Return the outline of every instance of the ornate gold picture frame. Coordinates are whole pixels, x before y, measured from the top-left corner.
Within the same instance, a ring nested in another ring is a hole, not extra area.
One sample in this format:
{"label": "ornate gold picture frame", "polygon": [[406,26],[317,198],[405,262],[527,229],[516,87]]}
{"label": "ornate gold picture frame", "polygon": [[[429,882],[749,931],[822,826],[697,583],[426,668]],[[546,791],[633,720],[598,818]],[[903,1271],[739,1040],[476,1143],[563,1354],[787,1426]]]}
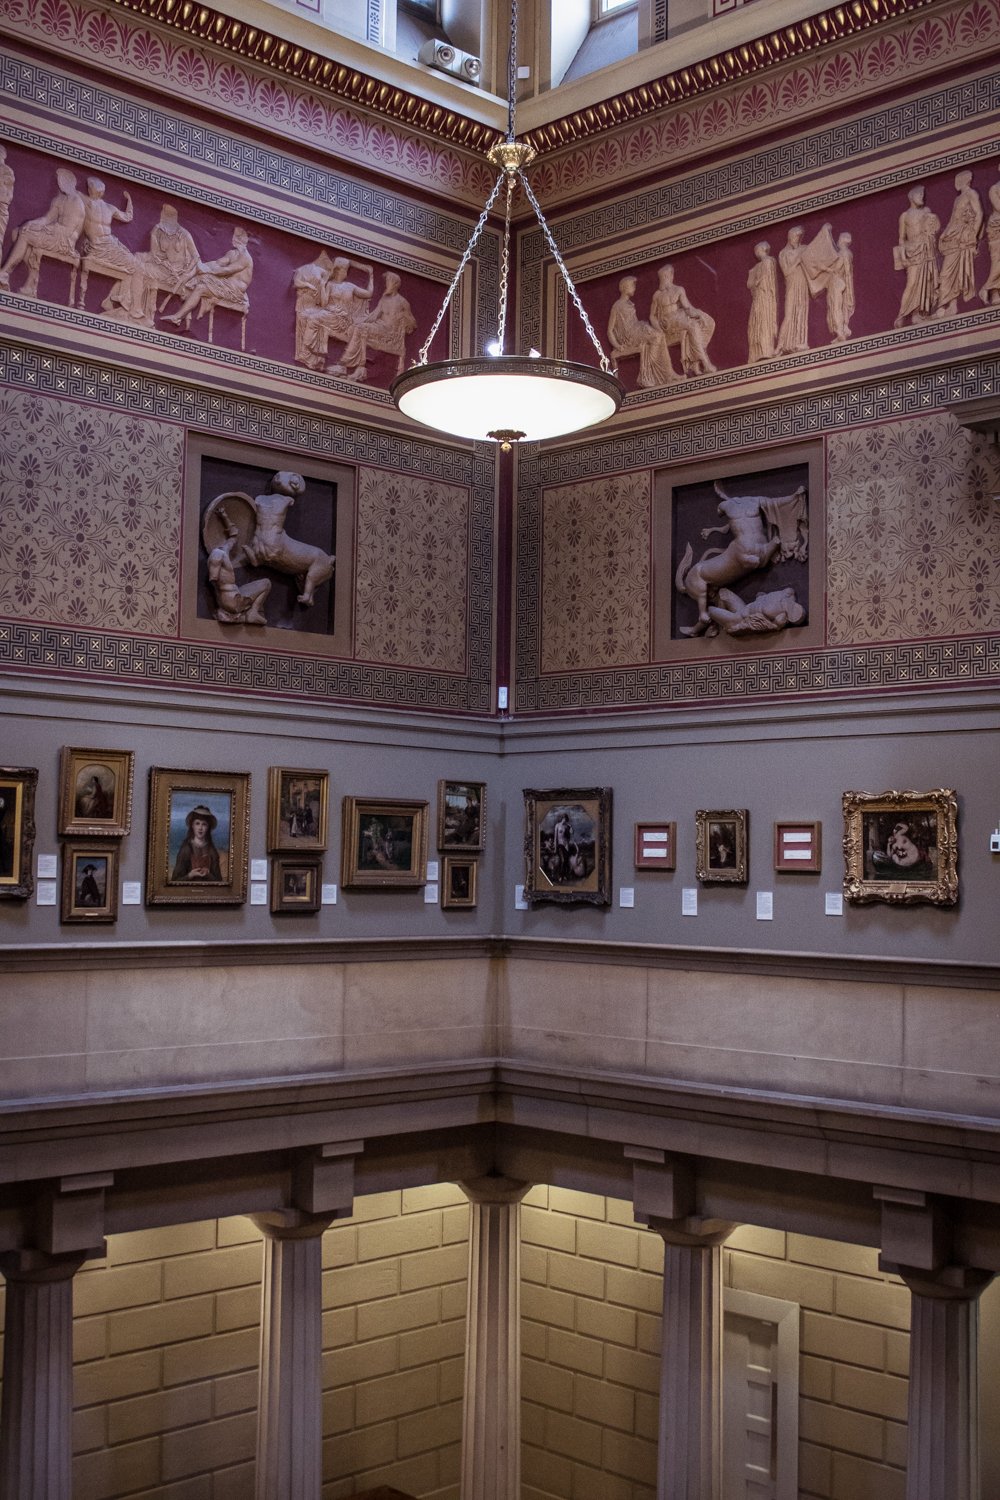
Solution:
{"label": "ornate gold picture frame", "polygon": [[428,804],[424,801],[405,801],[347,796],[343,800],[342,859],[341,885],[346,889],[418,887],[426,883]]}
{"label": "ornate gold picture frame", "polygon": [[696,877],[700,883],[712,883],[745,885],[748,880],[748,834],[749,814],[747,809],[713,810],[699,809],[696,813]]}
{"label": "ornate gold picture frame", "polygon": [[438,820],[437,829],[438,849],[442,852],[480,852],[484,849],[486,806],[486,784],[482,782],[442,780],[438,781]]}
{"label": "ornate gold picture frame", "polygon": [[611,905],[611,837],[612,789],[596,788],[543,790],[525,789],[525,897],[532,903]]}
{"label": "ornate gold picture frame", "polygon": [[118,885],[119,849],[118,844],[77,842],[66,842],[62,848],[61,919],[62,923],[114,923],[118,915]]}
{"label": "ornate gold picture frame", "polygon": [[441,894],[441,904],[443,909],[474,909],[477,904],[477,883],[478,861],[474,858],[450,855],[445,855],[443,860]]}
{"label": "ornate gold picture frame", "polygon": [[62,835],[90,837],[123,837],[130,832],[134,765],[134,753],[130,751],[87,749],[63,746],[60,758],[60,791],[58,832]]}
{"label": "ornate gold picture frame", "polygon": [[307,770],[270,766],[268,774],[268,815],[267,846],[269,852],[283,851],[296,852],[323,851],[327,846],[329,774],[321,770]]}
{"label": "ornate gold picture frame", "polygon": [[883,902],[896,905],[926,903],[948,906],[958,903],[957,797],[953,789],[939,788],[927,792],[890,790],[879,794],[848,791],[843,794],[845,870],[844,889],[847,899],[855,903]]}
{"label": "ornate gold picture frame", "polygon": [[322,859],[318,856],[279,855],[272,861],[271,874],[270,909],[273,914],[310,914],[319,911],[321,902]]}
{"label": "ornate gold picture frame", "polygon": [[246,898],[250,787],[250,773],[212,772],[151,768],[149,824],[147,846],[147,904],[242,904]]}
{"label": "ornate gold picture frame", "polygon": [[35,834],[34,810],[38,773],[36,768],[0,767],[0,899],[27,899],[34,889],[32,863]]}

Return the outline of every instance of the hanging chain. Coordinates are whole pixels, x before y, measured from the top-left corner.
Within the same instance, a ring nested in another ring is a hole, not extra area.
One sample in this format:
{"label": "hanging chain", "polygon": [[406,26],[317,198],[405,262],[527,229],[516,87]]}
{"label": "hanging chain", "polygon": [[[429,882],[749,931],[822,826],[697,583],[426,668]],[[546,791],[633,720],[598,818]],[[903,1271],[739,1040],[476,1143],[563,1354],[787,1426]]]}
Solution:
{"label": "hanging chain", "polygon": [[584,308],[574,283],[534,194],[523,173],[518,172],[525,194],[534,210],[553,257],[561,273],[568,291],[584,325],[586,331],[599,356],[601,369],[607,373],[614,373],[610,362]]}
{"label": "hanging chain", "polygon": [[511,9],[511,32],[508,62],[508,120],[507,141],[514,142],[516,133],[515,128],[516,99],[518,78],[517,57],[517,0],[512,0]]}
{"label": "hanging chain", "polygon": [[504,180],[506,174],[501,172],[498,176],[467,246],[465,250],[426,340],[419,352],[415,363],[418,366],[427,364],[430,346],[443,320],[464,271],[470,260]]}
{"label": "hanging chain", "polygon": [[517,184],[517,175],[509,172],[507,179],[507,191],[505,213],[504,234],[501,257],[498,324],[497,342],[500,354],[504,353],[506,318],[507,320],[508,289],[510,269],[510,241],[512,206]]}

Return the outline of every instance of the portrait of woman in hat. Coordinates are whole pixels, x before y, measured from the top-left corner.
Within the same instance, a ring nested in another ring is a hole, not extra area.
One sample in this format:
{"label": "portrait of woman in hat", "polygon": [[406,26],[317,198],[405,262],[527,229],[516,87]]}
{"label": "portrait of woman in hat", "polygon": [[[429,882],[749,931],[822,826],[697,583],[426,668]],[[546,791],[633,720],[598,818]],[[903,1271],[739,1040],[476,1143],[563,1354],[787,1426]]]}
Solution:
{"label": "portrait of woman in hat", "polygon": [[185,819],[186,835],[179,848],[171,876],[172,881],[190,880],[222,882],[224,878],[221,867],[219,853],[213,841],[212,835],[218,824],[218,818],[205,803],[200,803],[188,811]]}

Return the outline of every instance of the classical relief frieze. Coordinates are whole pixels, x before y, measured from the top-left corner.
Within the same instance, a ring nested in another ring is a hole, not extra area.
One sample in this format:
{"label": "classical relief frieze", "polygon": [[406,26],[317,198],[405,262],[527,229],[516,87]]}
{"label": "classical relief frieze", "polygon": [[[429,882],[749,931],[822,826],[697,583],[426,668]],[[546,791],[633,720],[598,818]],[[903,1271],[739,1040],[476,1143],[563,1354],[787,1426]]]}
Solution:
{"label": "classical relief frieze", "polygon": [[216,343],[385,389],[405,364],[419,319],[428,327],[439,295],[437,284],[393,270],[381,272],[383,291],[373,308],[375,265],[322,249],[303,265],[304,242],[267,227],[213,216],[201,204],[166,202],[144,185],[109,184],[96,174],[82,178],[74,168],[10,145],[0,183],[9,186],[8,233],[0,242],[0,289],[28,301],[40,300],[87,311],[116,325],[137,329],[172,331],[199,342]]}
{"label": "classical relief frieze", "polygon": [[[766,223],[766,239],[748,231],[677,253],[670,262],[635,260],[624,276],[612,271],[585,281],[581,295],[595,324],[606,327],[609,351],[626,389],[664,399],[676,398],[684,382],[747,366],[764,375],[773,361],[784,361],[826,348],[839,357],[878,335],[915,326],[936,334],[948,322],[1000,303],[993,263],[1000,258],[1000,207],[985,222],[982,198],[1000,204],[996,161],[991,156],[957,173],[935,173],[925,179],[846,199],[832,210]],[[567,322],[568,353],[574,358],[587,358],[579,331]]]}

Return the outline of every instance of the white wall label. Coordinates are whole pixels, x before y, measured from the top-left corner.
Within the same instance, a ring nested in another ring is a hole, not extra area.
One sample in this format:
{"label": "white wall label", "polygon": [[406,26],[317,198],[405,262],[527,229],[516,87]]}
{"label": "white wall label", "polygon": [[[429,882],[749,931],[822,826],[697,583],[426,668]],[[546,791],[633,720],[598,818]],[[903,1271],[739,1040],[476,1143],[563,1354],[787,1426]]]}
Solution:
{"label": "white wall label", "polygon": [[635,904],[635,893],[634,888],[628,887],[622,887],[619,891],[619,906],[622,908],[634,908]]}
{"label": "white wall label", "polygon": [[425,885],[424,890],[424,903],[436,905],[439,899],[439,884],[435,881]]}
{"label": "white wall label", "polygon": [[56,906],[57,885],[55,880],[45,880],[37,881],[36,890],[36,905],[41,906]]}
{"label": "white wall label", "polygon": [[250,906],[261,906],[267,904],[267,884],[252,882],[250,888]]}
{"label": "white wall label", "polygon": [[428,861],[426,869],[426,878],[428,882],[435,882],[439,880],[439,861]]}
{"label": "white wall label", "polygon": [[756,896],[756,920],[773,920],[773,893],[769,891],[757,891]]}
{"label": "white wall label", "polygon": [[698,913],[698,888],[682,888],[682,916],[696,917]]}
{"label": "white wall label", "polygon": [[336,905],[338,896],[338,886],[335,884],[323,884],[321,888],[321,904],[325,906],[330,905]]}
{"label": "white wall label", "polygon": [[140,905],[142,898],[142,889],[141,882],[135,881],[126,881],[122,883],[121,894],[122,905]]}
{"label": "white wall label", "polygon": [[266,858],[264,859],[255,859],[251,860],[250,869],[250,877],[251,881],[262,881],[266,882],[268,878],[268,866]]}
{"label": "white wall label", "polygon": [[39,879],[56,879],[58,874],[58,856],[54,854],[38,854],[37,859],[37,875]]}
{"label": "white wall label", "polygon": [[515,885],[514,904],[516,910],[525,910],[529,909],[529,904],[525,898],[524,893],[524,885]]}
{"label": "white wall label", "polygon": [[825,895],[825,914],[828,916],[843,916],[843,895],[839,892],[827,892]]}

